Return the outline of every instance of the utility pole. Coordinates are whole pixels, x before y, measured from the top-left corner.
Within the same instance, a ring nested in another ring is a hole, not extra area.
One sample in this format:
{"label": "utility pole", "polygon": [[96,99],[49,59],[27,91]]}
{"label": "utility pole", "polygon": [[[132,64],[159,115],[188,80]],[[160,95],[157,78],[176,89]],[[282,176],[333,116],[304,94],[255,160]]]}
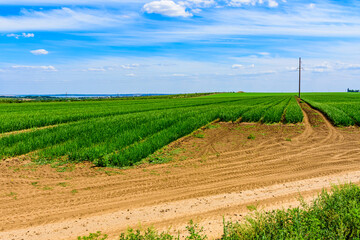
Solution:
{"label": "utility pole", "polygon": [[299,98],[301,98],[301,68],[302,70],[301,65],[301,56],[299,59]]}

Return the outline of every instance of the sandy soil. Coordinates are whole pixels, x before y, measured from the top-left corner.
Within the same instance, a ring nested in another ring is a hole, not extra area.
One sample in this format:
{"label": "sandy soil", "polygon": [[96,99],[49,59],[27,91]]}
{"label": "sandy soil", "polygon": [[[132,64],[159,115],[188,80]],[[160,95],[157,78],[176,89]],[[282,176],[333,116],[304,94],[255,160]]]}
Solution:
{"label": "sandy soil", "polygon": [[331,183],[360,182],[360,131],[358,127],[335,128],[326,120],[322,114],[302,104],[305,115],[304,123],[293,125],[274,124],[270,125],[242,123],[215,123],[211,126],[171,144],[168,148],[155,156],[162,159],[173,159],[169,163],[156,165],[142,165],[134,169],[123,170],[94,168],[89,164],[61,166],[39,166],[32,163],[25,157],[20,159],[9,159],[0,163],[0,239],[75,239],[80,235],[86,235],[91,232],[102,231],[115,236],[128,227],[148,226],[153,225],[160,229],[183,229],[190,218],[203,225],[210,239],[221,236],[223,218],[241,221],[248,212],[247,206],[252,205],[264,210],[298,205],[299,192],[305,199],[310,200],[324,187],[329,187]]}

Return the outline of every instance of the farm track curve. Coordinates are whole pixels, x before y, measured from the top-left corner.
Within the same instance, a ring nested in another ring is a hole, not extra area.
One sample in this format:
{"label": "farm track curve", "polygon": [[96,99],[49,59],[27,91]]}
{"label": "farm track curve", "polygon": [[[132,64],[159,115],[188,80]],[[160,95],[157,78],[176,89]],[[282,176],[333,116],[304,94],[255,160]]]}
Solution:
{"label": "farm track curve", "polygon": [[[28,160],[10,159],[0,163],[0,239],[74,239],[79,235],[83,235],[99,230],[110,233],[117,233],[141,222],[146,226],[153,224],[158,227],[183,226],[190,218],[211,225],[206,228],[209,236],[219,236],[219,231],[215,225],[221,224],[222,216],[232,216],[241,220],[246,211],[246,206],[256,203],[265,208],[279,207],[297,203],[295,198],[300,191],[305,197],[311,197],[322,188],[334,183],[347,181],[360,182],[360,130],[356,127],[339,129],[334,127],[322,114],[305,103],[300,103],[304,113],[304,123],[290,128],[281,124],[270,125],[239,123],[218,123],[221,127],[217,129],[204,129],[206,139],[197,139],[186,137],[172,144],[169,149],[186,148],[191,156],[182,161],[176,160],[165,164],[140,166],[134,169],[123,170],[90,168],[90,164],[81,164],[65,172],[59,172],[49,166],[32,165]],[[248,135],[249,131],[265,133],[254,140],[237,140]],[[199,144],[197,152],[192,149],[195,144]],[[239,126],[243,129],[243,133],[236,132]]]}

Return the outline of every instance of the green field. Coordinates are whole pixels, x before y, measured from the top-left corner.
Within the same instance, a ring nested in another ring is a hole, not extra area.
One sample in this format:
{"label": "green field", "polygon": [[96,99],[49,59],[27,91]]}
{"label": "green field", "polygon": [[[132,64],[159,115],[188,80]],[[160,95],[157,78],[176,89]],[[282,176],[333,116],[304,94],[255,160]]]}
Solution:
{"label": "green field", "polygon": [[0,158],[6,158],[27,154],[39,163],[92,161],[99,166],[116,166],[121,167],[133,165],[171,142],[190,133],[211,122],[218,119],[222,121],[238,121],[272,123],[280,122],[289,123],[301,122],[303,118],[302,112],[293,95],[294,94],[230,94],[226,93],[200,97],[176,98],[165,98],[99,101],[51,102],[5,103],[0,104],[0,130],[3,134],[0,140]]}
{"label": "green field", "polygon": [[302,99],[308,103],[313,107],[319,110],[324,113],[327,118],[330,119],[335,126],[343,126],[360,125],[360,93],[307,93],[302,95]]}

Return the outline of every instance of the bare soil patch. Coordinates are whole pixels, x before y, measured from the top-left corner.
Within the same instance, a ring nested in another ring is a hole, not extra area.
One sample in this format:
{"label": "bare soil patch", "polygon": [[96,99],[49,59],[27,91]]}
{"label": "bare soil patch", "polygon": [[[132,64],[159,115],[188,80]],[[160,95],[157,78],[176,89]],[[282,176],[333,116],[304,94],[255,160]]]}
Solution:
{"label": "bare soil patch", "polygon": [[360,131],[358,127],[342,128],[334,128],[321,113],[301,103],[305,116],[304,123],[292,125],[275,124],[271,125],[243,123],[215,123],[204,129],[171,144],[168,148],[152,157],[157,158],[168,158],[173,160],[167,163],[155,165],[142,165],[136,168],[127,170],[94,168],[88,163],[64,166],[48,165],[42,166],[36,165],[26,158],[6,160],[0,163],[0,239],[74,239],[79,236],[100,230],[115,235],[129,226],[136,227],[140,222],[144,226],[153,225],[160,228],[172,227],[176,229],[182,228],[191,218],[199,222],[204,226],[210,238],[218,237],[221,232],[222,216],[240,221],[248,211],[246,206],[253,205],[266,209],[297,204],[296,197],[301,193],[309,200],[322,188],[334,183],[349,181],[360,182]]}

